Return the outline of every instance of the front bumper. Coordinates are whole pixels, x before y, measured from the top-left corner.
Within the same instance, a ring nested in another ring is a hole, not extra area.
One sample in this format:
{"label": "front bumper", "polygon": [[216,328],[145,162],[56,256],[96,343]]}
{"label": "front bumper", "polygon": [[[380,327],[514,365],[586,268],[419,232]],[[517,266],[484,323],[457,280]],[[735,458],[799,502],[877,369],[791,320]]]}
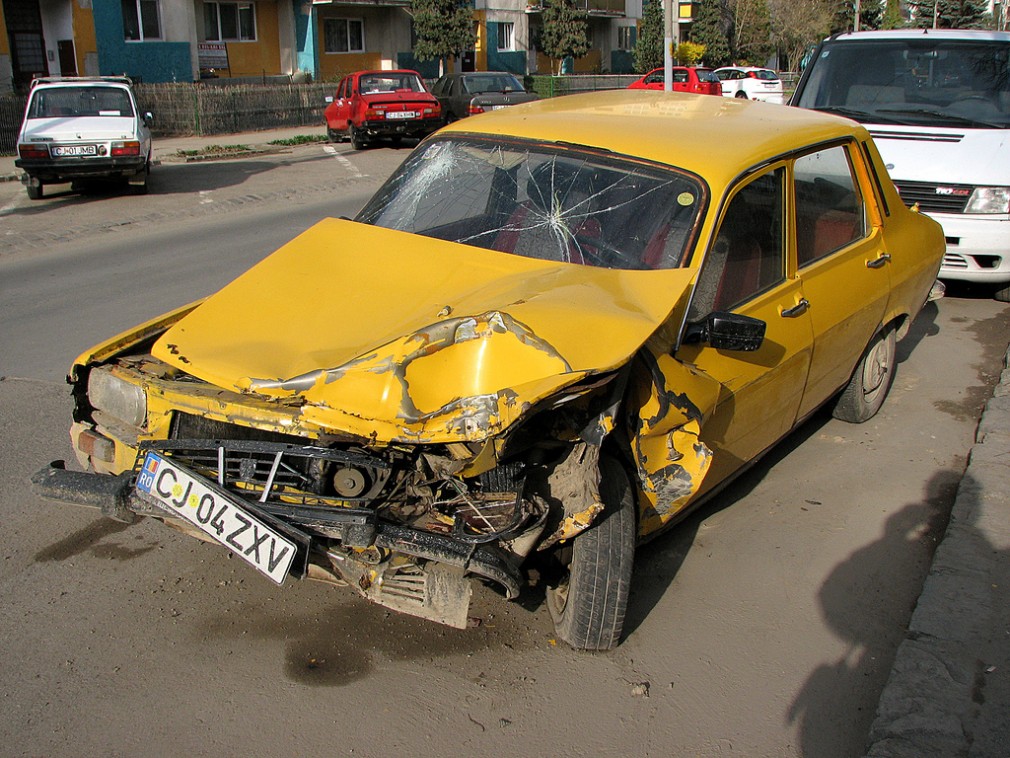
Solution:
{"label": "front bumper", "polygon": [[938,277],[949,280],[996,284],[1010,281],[1010,216],[987,216],[981,215],[926,213],[943,227],[947,248]]}
{"label": "front bumper", "polygon": [[16,159],[14,165],[25,171],[27,175],[43,182],[58,183],[80,178],[121,177],[133,176],[146,170],[147,158],[143,156],[124,157],[39,159],[34,160]]}
{"label": "front bumper", "polygon": [[[286,532],[295,536],[302,545],[299,558],[292,568],[292,574],[299,578],[305,577],[314,558],[323,558],[330,553],[332,539],[338,539],[346,547],[388,551],[444,565],[482,577],[500,585],[509,599],[519,597],[522,581],[521,573],[504,551],[491,544],[476,544],[433,533],[379,521],[374,511],[368,509],[265,505],[242,500],[242,506],[254,513],[283,522]],[[63,461],[55,461],[36,473],[31,479],[35,493],[50,500],[97,509],[106,517],[125,523],[133,523],[139,515],[171,519],[173,515],[144,499],[135,490],[136,473],[132,471],[115,476],[67,470]],[[330,535],[330,539],[320,537],[319,530]]]}

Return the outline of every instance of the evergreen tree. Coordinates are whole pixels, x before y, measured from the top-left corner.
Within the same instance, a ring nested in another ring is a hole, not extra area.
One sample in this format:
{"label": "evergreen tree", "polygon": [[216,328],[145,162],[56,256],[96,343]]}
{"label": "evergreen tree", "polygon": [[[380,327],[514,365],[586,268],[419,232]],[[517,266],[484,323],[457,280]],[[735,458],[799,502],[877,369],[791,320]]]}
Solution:
{"label": "evergreen tree", "polygon": [[904,27],[904,20],[901,13],[901,7],[900,0],[886,0],[886,6],[883,15],[881,28],[886,29],[898,29]]}
{"label": "evergreen tree", "polygon": [[476,40],[473,27],[473,17],[472,6],[465,0],[412,0],[412,12],[416,41],[414,45],[414,56],[419,60],[424,61],[436,59],[440,60],[440,70],[445,73],[447,58],[462,56],[463,52],[474,47]]}
{"label": "evergreen tree", "polygon": [[725,65],[731,62],[731,55],[727,31],[729,25],[727,9],[721,0],[703,0],[699,3],[698,14],[691,26],[690,38],[692,42],[704,45],[706,53],[705,61],[707,65],[716,67]]}
{"label": "evergreen tree", "polygon": [[[881,28],[883,16],[883,5],[881,0],[860,0],[860,30],[873,30]],[[836,4],[832,25],[832,33],[850,31],[854,30],[855,0],[843,0]]]}
{"label": "evergreen tree", "polygon": [[663,7],[662,0],[645,0],[645,5],[634,52],[635,70],[642,74],[664,65],[664,44],[665,36]]}
{"label": "evergreen tree", "polygon": [[545,0],[542,16],[542,28],[540,38],[541,50],[549,57],[558,61],[558,74],[565,57],[580,58],[590,52],[587,15],[576,8],[572,0]]}
{"label": "evergreen tree", "polygon": [[934,9],[937,28],[965,29],[970,28],[986,28],[990,21],[986,0],[910,0],[909,5],[913,10],[914,16],[914,26],[921,28],[932,28],[934,23]]}

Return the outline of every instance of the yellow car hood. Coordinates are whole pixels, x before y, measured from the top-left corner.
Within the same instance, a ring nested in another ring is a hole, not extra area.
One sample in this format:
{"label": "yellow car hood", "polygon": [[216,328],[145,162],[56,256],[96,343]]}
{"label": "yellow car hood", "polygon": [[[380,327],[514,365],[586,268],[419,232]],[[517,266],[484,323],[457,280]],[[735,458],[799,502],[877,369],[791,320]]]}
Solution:
{"label": "yellow car hood", "polygon": [[348,221],[327,218],[230,283],[172,326],[157,342],[152,353],[160,359],[217,386],[274,398],[299,398],[302,421],[324,430],[389,441],[457,441],[482,439],[504,428],[535,402],[589,374],[610,370],[626,362],[664,321],[687,290],[693,271],[619,271],[531,259]]}

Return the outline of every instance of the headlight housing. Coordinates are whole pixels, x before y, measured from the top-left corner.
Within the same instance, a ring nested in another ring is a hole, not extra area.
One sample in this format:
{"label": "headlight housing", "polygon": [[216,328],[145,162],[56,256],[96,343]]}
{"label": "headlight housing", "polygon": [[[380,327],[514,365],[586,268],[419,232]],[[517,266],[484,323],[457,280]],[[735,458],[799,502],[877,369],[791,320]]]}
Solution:
{"label": "headlight housing", "polygon": [[1010,187],[976,187],[966,206],[965,213],[972,214],[1010,214]]}
{"label": "headlight housing", "polygon": [[135,427],[142,427],[146,419],[147,411],[146,395],[142,387],[131,383],[115,375],[110,367],[97,367],[91,371],[88,382],[88,395],[90,403],[95,409],[106,412],[115,418]]}

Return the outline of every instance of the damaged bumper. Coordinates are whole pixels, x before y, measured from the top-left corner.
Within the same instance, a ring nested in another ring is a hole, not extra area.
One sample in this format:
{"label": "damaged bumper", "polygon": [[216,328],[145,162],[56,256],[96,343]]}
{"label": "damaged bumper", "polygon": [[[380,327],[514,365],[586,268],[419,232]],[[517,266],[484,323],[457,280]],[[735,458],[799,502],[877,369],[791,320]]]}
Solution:
{"label": "damaged bumper", "polygon": [[[363,597],[396,610],[459,628],[467,626],[471,575],[496,583],[510,600],[520,595],[521,573],[509,554],[496,545],[382,522],[371,509],[257,502],[224,489],[173,462],[171,478],[153,484],[166,495],[167,504],[145,492],[142,478],[152,459],[149,454],[135,470],[115,476],[67,470],[63,461],[55,461],[31,477],[36,494],[48,499],[97,509],[106,517],[130,524],[140,516],[159,517],[204,540],[222,545],[280,584],[286,576],[315,579],[354,587]],[[190,478],[199,489],[188,488]],[[283,557],[283,575],[277,575]],[[178,486],[184,475],[187,487]],[[291,555],[284,554],[285,546],[290,546]],[[235,520],[225,525],[229,515]]]}

